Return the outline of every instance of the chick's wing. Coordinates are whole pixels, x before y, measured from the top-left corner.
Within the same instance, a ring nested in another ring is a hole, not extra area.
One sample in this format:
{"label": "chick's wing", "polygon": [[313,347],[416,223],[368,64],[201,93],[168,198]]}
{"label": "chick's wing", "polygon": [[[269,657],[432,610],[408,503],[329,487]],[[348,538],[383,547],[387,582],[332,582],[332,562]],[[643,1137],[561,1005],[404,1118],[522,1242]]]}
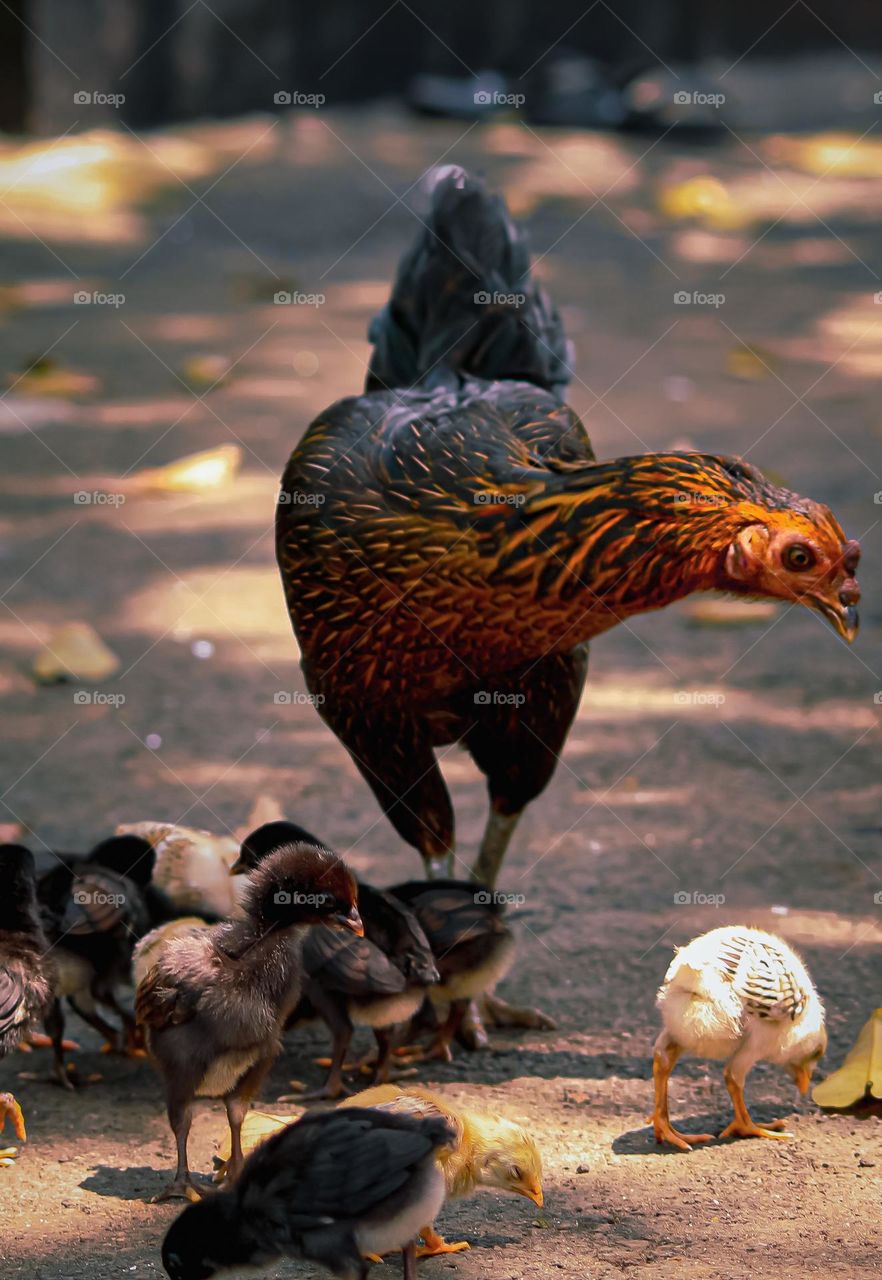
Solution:
{"label": "chick's wing", "polygon": [[26,1020],[25,998],[26,994],[26,985],[24,975],[17,966],[3,965],[0,959],[0,1011],[0,1038]]}
{"label": "chick's wing", "polygon": [[310,1118],[311,1123],[292,1125],[265,1141],[250,1158],[248,1179],[240,1191],[243,1211],[267,1215],[298,1233],[332,1221],[357,1219],[403,1186],[415,1165],[432,1150],[432,1141],[416,1127],[393,1127],[383,1115],[343,1110]]}
{"label": "chick's wing", "polygon": [[323,986],[352,997],[372,997],[397,994],[406,988],[405,977],[380,949],[369,940],[322,927],[313,929],[305,941],[303,953],[304,967],[307,974]]}

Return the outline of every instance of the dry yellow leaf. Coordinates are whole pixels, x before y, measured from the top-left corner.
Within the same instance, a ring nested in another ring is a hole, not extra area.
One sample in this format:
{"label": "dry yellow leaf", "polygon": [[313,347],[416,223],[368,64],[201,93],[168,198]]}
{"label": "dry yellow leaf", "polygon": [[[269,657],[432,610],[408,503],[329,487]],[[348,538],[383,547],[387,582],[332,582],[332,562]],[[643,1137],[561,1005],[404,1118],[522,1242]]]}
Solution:
{"label": "dry yellow leaf", "polygon": [[712,598],[703,600],[691,601],[683,609],[692,624],[703,626],[736,626],[768,621],[776,615],[778,607],[775,603],[759,601],[717,599]]}
{"label": "dry yellow leaf", "polygon": [[162,467],[141,470],[132,477],[126,486],[137,492],[188,492],[219,488],[233,478],[241,464],[242,451],[237,445],[229,444],[188,456]]}
{"label": "dry yellow leaf", "polygon": [[726,354],[725,369],[728,374],[743,380],[758,381],[770,376],[774,369],[774,359],[768,351],[756,346],[739,345]]}
{"label": "dry yellow leaf", "polygon": [[882,1099],[882,1008],[877,1008],[862,1029],[853,1047],[847,1055],[842,1066],[815,1087],[812,1094],[813,1100],[821,1107],[839,1109],[848,1108],[867,1099]]}
{"label": "dry yellow leaf", "polygon": [[34,660],[32,671],[39,683],[53,683],[71,679],[94,682],[103,681],[118,670],[120,661],[89,624],[82,622],[71,622],[54,629],[50,634],[44,650]]}

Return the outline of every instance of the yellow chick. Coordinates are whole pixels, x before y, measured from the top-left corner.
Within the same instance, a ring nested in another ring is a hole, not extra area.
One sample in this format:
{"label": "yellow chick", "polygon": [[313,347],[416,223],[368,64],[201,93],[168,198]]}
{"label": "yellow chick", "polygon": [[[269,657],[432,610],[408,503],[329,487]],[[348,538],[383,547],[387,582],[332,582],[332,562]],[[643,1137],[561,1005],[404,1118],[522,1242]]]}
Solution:
{"label": "yellow chick", "polygon": [[[511,1192],[528,1198],[540,1207],[544,1204],[541,1155],[534,1140],[523,1127],[507,1119],[460,1106],[438,1094],[418,1088],[402,1088],[393,1084],[384,1084],[367,1089],[342,1102],[341,1107],[376,1107],[419,1116],[441,1115],[452,1123],[457,1135],[454,1145],[438,1152],[438,1162],[444,1172],[448,1199],[460,1198],[482,1188]],[[435,1232],[432,1224],[425,1224],[419,1232],[425,1243],[418,1256],[429,1256],[460,1251],[469,1247],[466,1241],[448,1242]]]}
{"label": "yellow chick", "polygon": [[654,1046],[655,1109],[649,1119],[658,1142],[668,1142],[686,1152],[696,1143],[713,1140],[714,1134],[682,1134],[671,1125],[668,1110],[668,1079],[682,1053],[725,1061],[724,1079],[734,1107],[734,1118],[719,1137],[789,1138],[780,1120],[761,1128],[749,1115],[744,1096],[745,1079],[756,1061],[769,1061],[786,1066],[802,1094],[807,1093],[815,1065],[823,1055],[827,1041],[823,1006],[803,962],[782,938],[747,926],[727,926],[705,933],[677,951],[656,998],[665,1025]]}
{"label": "yellow chick", "polygon": [[[371,1087],[343,1101],[341,1107],[377,1107],[420,1116],[441,1115],[451,1122],[457,1134],[455,1144],[438,1152],[438,1162],[444,1173],[447,1198],[460,1198],[482,1188],[511,1192],[528,1198],[540,1207],[544,1204],[541,1155],[535,1142],[523,1127],[507,1119],[458,1106],[440,1095],[417,1088],[403,1089],[393,1083]],[[297,1118],[253,1111],[245,1117],[241,1135],[243,1152],[247,1154],[268,1137]],[[449,1242],[435,1232],[432,1224],[425,1224],[419,1231],[425,1243],[417,1252],[422,1257],[462,1251],[470,1247],[466,1241]],[[224,1181],[230,1153],[229,1135],[218,1143],[219,1167],[215,1175],[215,1182]]]}

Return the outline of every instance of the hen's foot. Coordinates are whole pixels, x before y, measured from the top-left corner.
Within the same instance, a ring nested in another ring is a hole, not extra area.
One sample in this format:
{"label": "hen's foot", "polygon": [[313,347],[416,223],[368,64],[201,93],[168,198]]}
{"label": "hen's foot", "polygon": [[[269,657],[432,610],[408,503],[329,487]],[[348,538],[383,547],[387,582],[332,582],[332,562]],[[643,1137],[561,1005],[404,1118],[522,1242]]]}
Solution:
{"label": "hen's foot", "polygon": [[735,1119],[719,1134],[720,1140],[731,1138],[761,1138],[779,1140],[786,1140],[794,1137],[794,1134],[786,1130],[784,1120],[776,1120],[771,1122],[766,1126],[759,1126],[751,1120],[741,1120]]}
{"label": "hen's foot", "polygon": [[530,1007],[520,1007],[512,1005],[494,995],[484,995],[482,1002],[484,1018],[494,1027],[509,1028],[555,1030],[557,1025],[555,1021],[541,1010]]}
{"label": "hen's foot", "polygon": [[153,1198],[153,1203],[160,1203],[177,1199],[185,1199],[194,1203],[199,1201],[203,1198],[201,1193],[189,1177],[184,1179],[177,1179]]}
{"label": "hen's foot", "polygon": [[13,1128],[19,1141],[26,1141],[26,1132],[23,1114],[20,1106],[12,1094],[8,1093],[0,1093],[0,1133],[5,1127],[7,1118],[11,1119]]}
{"label": "hen's foot", "polygon": [[648,1123],[652,1124],[656,1143],[661,1144],[666,1142],[683,1151],[691,1151],[693,1145],[714,1140],[716,1135],[710,1134],[684,1134],[674,1128],[666,1118],[653,1114],[648,1119]]}

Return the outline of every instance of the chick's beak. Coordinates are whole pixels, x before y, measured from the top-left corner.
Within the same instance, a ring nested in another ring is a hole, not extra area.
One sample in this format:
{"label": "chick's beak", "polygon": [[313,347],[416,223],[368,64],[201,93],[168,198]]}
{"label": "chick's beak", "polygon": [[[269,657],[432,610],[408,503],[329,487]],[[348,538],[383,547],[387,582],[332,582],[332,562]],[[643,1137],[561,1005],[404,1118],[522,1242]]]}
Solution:
{"label": "chick's beak", "polygon": [[247,872],[246,866],[244,865],[240,855],[229,868],[229,875],[233,876]]}
{"label": "chick's beak", "polygon": [[332,921],[341,927],[349,930],[359,937],[364,937],[364,926],[360,915],[356,906],[353,906],[347,914],[337,913],[331,917]]}
{"label": "chick's beak", "polygon": [[526,1196],[534,1202],[540,1209],[544,1204],[544,1195],[540,1186],[534,1186],[525,1190]]}
{"label": "chick's beak", "polygon": [[798,1089],[801,1095],[806,1096],[809,1090],[811,1082],[811,1072],[804,1066],[800,1066],[795,1069],[794,1074],[794,1078]]}

